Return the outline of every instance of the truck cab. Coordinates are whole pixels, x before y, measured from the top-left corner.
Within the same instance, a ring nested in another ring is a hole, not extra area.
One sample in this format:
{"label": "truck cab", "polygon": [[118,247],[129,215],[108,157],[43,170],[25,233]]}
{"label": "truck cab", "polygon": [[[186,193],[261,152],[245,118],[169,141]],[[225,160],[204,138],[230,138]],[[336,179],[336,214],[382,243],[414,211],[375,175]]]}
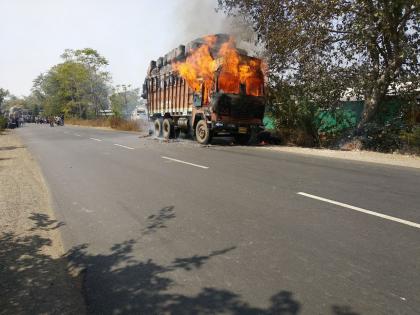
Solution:
{"label": "truck cab", "polygon": [[[251,76],[241,83],[236,77],[228,72],[218,69],[215,74],[215,78],[211,87],[210,91],[206,91],[206,87],[203,83],[200,90],[194,93],[194,107],[192,113],[192,126],[194,127],[192,131],[195,135],[197,141],[201,143],[207,143],[215,136],[233,136],[238,144],[247,144],[251,137],[252,132],[257,132],[263,128],[263,120],[265,109],[264,84],[264,78],[262,72],[258,72],[257,75]],[[206,124],[202,123],[197,127],[199,120],[205,120]],[[245,56],[241,56],[244,58],[257,60],[258,59]]]}

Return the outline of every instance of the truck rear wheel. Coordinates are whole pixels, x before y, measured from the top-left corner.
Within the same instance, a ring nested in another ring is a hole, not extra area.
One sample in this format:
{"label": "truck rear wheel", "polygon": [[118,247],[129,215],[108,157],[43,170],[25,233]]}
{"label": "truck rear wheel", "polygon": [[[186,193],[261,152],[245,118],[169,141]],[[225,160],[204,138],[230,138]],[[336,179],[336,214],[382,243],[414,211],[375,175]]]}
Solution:
{"label": "truck rear wheel", "polygon": [[211,131],[208,126],[206,121],[205,120],[201,120],[197,123],[196,127],[195,132],[197,142],[198,142],[201,144],[208,144],[211,140]]}
{"label": "truck rear wheel", "polygon": [[168,139],[173,138],[174,134],[174,126],[173,121],[171,118],[167,118],[163,120],[162,129],[163,138]]}
{"label": "truck rear wheel", "polygon": [[156,120],[155,118],[154,125],[154,136],[157,137],[161,137],[162,135],[162,120],[161,118],[157,118]]}

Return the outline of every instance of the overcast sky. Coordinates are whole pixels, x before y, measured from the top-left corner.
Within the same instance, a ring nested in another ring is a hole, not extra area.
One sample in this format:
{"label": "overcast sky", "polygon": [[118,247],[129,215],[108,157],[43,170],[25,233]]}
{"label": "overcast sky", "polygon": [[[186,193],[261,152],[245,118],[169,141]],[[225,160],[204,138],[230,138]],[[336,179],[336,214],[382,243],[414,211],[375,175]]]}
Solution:
{"label": "overcast sky", "polygon": [[46,71],[52,66],[60,62],[60,56],[66,48],[75,49],[90,47],[95,49],[109,60],[108,70],[112,73],[113,84],[131,84],[139,88],[143,81],[149,61],[157,58],[177,46],[202,35],[224,31],[225,19],[222,14],[214,11],[218,0],[0,0],[0,87],[8,89],[12,93],[18,96],[29,94],[33,79],[41,73]]}

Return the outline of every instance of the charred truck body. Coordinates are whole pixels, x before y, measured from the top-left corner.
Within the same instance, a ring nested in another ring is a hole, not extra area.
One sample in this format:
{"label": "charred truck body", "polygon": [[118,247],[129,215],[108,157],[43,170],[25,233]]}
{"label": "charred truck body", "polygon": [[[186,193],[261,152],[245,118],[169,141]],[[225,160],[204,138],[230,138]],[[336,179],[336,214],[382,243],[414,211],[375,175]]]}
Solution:
{"label": "charred truck body", "polygon": [[199,143],[206,144],[215,136],[230,135],[234,136],[237,142],[244,144],[248,142],[253,131],[262,128],[262,121],[265,109],[264,88],[264,77],[261,67],[261,60],[248,56],[246,52],[236,48],[234,41],[227,34],[217,34],[195,40],[184,46],[182,45],[155,61],[151,61],[143,88],[143,97],[147,99],[148,114],[153,123],[155,137],[173,138],[177,132],[181,131],[194,135]]}

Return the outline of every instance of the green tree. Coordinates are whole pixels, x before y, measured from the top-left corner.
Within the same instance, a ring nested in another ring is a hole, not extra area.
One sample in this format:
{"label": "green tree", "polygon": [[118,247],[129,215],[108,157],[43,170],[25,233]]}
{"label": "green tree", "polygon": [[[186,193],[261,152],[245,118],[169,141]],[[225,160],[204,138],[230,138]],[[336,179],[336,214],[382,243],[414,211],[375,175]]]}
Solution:
{"label": "green tree", "polygon": [[103,69],[108,65],[107,59],[99,54],[97,51],[91,48],[86,48],[77,50],[66,49],[64,53],[61,56],[65,61],[83,64],[89,71],[89,76],[88,80],[89,88],[88,92],[91,104],[94,108],[95,116],[99,115],[99,110],[104,110],[108,105],[108,97],[109,91],[108,84],[111,78],[109,73]]}
{"label": "green tree", "polygon": [[7,99],[4,102],[4,109],[8,110],[9,109],[13,107],[17,107],[24,108],[25,106],[25,102],[24,98],[21,98],[16,96],[12,94],[9,94]]}
{"label": "green tree", "polygon": [[293,90],[299,89],[299,93],[320,106],[335,106],[345,91],[349,91],[365,99],[365,106],[359,128],[363,126],[374,117],[390,89],[399,94],[410,95],[419,87],[419,38],[420,24],[419,11],[420,3],[416,0],[327,0],[309,1],[287,0],[282,1],[274,0],[218,0],[220,8],[231,14],[239,13],[243,15],[247,15],[260,39],[265,44],[269,65],[269,72],[272,88],[281,95],[283,86],[293,86]]}
{"label": "green tree", "polygon": [[88,104],[87,98],[88,78],[89,74],[87,69],[81,64],[67,60],[66,62],[53,66],[48,72],[39,76],[34,80],[33,93],[38,99],[42,100],[43,108],[46,115],[58,115],[64,113],[78,116],[79,117],[86,117],[86,113]]}
{"label": "green tree", "polygon": [[1,88],[0,89],[0,113],[2,109],[2,106],[6,98],[9,94],[9,91],[5,89]]}
{"label": "green tree", "polygon": [[112,94],[110,97],[111,104],[111,108],[115,116],[118,117],[129,118],[129,117],[136,106],[140,104],[140,89],[136,88],[131,88],[131,85],[117,85],[114,89]]}
{"label": "green tree", "polygon": [[99,114],[99,110],[108,107],[109,84],[110,74],[102,69],[109,63],[104,57],[100,56],[98,52],[89,48],[81,50],[73,50],[67,49],[62,56],[64,62],[54,66],[45,73],[40,75],[34,80],[32,91],[33,96],[41,105],[47,115],[57,115],[63,113],[81,118],[95,117]]}

